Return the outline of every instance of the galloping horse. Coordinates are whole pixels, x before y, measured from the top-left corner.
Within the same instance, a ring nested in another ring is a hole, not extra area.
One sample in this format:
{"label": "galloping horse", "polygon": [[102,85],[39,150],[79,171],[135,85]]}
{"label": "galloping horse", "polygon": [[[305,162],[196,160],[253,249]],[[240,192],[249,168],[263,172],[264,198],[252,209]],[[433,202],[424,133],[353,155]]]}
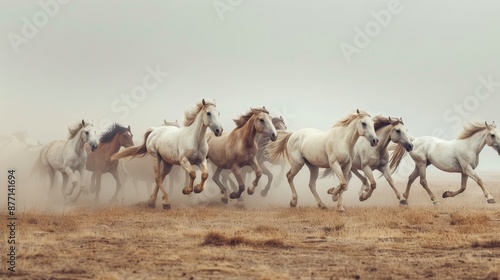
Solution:
{"label": "galloping horse", "polygon": [[[36,165],[44,168],[49,175],[50,179],[51,190],[53,189],[55,172],[58,171],[62,173],[63,179],[62,187],[63,195],[68,196],[72,195],[74,189],[78,184],[78,178],[73,171],[79,171],[81,178],[84,178],[85,166],[87,155],[84,148],[84,144],[88,143],[93,152],[99,147],[96,140],[96,132],[92,124],[82,120],[82,122],[68,128],[69,132],[69,137],[67,141],[52,141],[41,149]],[[72,188],[65,193],[66,186],[70,176],[72,183]],[[75,202],[85,187],[82,183],[79,194],[70,201]]]}
{"label": "galloping horse", "polygon": [[[464,125],[464,131],[460,134],[456,140],[448,141],[433,137],[426,136],[415,138],[412,142],[414,149],[409,153],[415,164],[415,168],[409,177],[406,190],[403,196],[408,199],[411,186],[415,179],[420,176],[420,183],[429,195],[433,203],[437,205],[438,201],[428,186],[426,178],[426,167],[431,164],[443,171],[453,173],[461,173],[461,188],[455,192],[449,191],[443,192],[443,198],[453,197],[461,193],[466,189],[467,181],[469,177],[475,181],[481,188],[488,203],[495,203],[494,199],[489,192],[485,189],[482,179],[475,173],[474,169],[478,166],[479,160],[478,156],[485,145],[490,146],[500,154],[500,135],[494,122],[490,124],[486,123],[471,122]],[[406,152],[401,146],[397,146],[390,160],[390,166],[393,170],[397,168]]]}
{"label": "galloping horse", "polygon": [[238,183],[238,191],[232,192],[230,196],[231,199],[239,198],[245,189],[245,185],[241,176],[240,168],[244,166],[248,165],[254,169],[256,177],[252,184],[248,189],[248,194],[253,194],[262,174],[262,170],[257,161],[256,157],[258,148],[256,142],[256,137],[259,133],[271,139],[269,140],[275,141],[277,132],[272,123],[272,119],[265,107],[262,108],[253,108],[245,114],[234,120],[237,127],[230,133],[222,135],[221,137],[215,138],[213,133],[207,133],[207,141],[209,146],[208,159],[218,167],[212,177],[214,181],[219,187],[223,196],[221,199],[224,203],[228,203],[228,191],[219,179],[222,169],[231,169]]}
{"label": "galloping horse", "polygon": [[107,131],[103,134],[99,140],[99,147],[92,153],[90,146],[85,145],[85,149],[87,153],[86,169],[92,172],[90,190],[91,194],[95,192],[95,202],[98,202],[101,188],[101,178],[103,173],[111,173],[116,182],[116,189],[111,201],[116,201],[118,193],[121,188],[121,184],[118,172],[118,161],[111,160],[111,156],[117,152],[118,152],[121,147],[130,147],[134,145],[132,138],[133,137],[129,125],[127,128],[115,123],[110,126]]}
{"label": "galloping horse", "polygon": [[[402,118],[398,119],[389,117],[377,116],[373,118],[375,131],[380,140],[375,150],[367,140],[363,138],[358,140],[354,148],[354,155],[351,170],[363,183],[359,199],[361,202],[369,198],[376,187],[376,182],[374,178],[372,170],[379,170],[386,179],[396,195],[400,204],[404,205],[408,204],[396,188],[388,167],[389,157],[388,147],[391,142],[401,145],[406,151],[410,151],[414,148],[407,135],[407,129],[404,125]],[[331,173],[331,169],[327,169],[323,176]],[[363,170],[365,177],[358,171]]]}
{"label": "galloping horse", "polygon": [[222,133],[222,127],[218,121],[219,113],[216,109],[215,103],[208,102],[203,99],[192,108],[185,111],[184,127],[179,128],[174,126],[163,126],[149,129],[144,136],[144,144],[127,148],[111,157],[115,160],[120,158],[142,156],[148,154],[153,157],[156,184],[155,188],[148,202],[149,207],[154,207],[157,199],[158,190],[162,191],[163,209],[167,210],[171,208],[168,196],[162,184],[165,177],[171,170],[173,165],[181,165],[189,174],[190,178],[189,185],[183,189],[183,194],[190,194],[193,190],[193,184],[197,174],[191,165],[198,165],[202,172],[201,183],[194,187],[195,194],[203,191],[205,181],[208,177],[206,156],[207,158],[208,146],[205,136],[208,126],[219,137]]}
{"label": "galloping horse", "polygon": [[293,180],[296,175],[302,168],[305,163],[310,171],[310,177],[309,186],[320,208],[326,208],[326,206],[321,200],[316,190],[316,181],[318,177],[319,168],[330,168],[340,180],[340,186],[336,189],[332,188],[328,190],[328,193],[334,196],[338,196],[338,202],[337,207],[339,211],[345,211],[342,202],[342,192],[347,189],[347,178],[351,169],[354,152],[354,146],[360,136],[366,137],[372,147],[376,146],[379,140],[374,131],[374,123],[369,114],[358,110],[357,113],[351,114],[339,121],[330,129],[326,131],[310,128],[302,129],[295,132],[280,131],[278,134],[278,141],[268,144],[268,150],[271,161],[277,162],[279,158],[284,157],[291,164],[291,168],[287,174],[287,178],[292,192],[292,199],[290,203],[290,207],[296,207],[298,198]]}

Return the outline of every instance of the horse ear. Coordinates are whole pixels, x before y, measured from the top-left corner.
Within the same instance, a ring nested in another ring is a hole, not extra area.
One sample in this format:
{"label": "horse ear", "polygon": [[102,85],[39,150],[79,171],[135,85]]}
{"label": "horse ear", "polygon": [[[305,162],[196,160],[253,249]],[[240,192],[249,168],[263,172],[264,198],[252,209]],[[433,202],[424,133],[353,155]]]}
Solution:
{"label": "horse ear", "polygon": [[206,104],[204,97],[202,100],[202,105],[205,106]]}
{"label": "horse ear", "polygon": [[490,125],[494,127],[495,128],[497,128],[497,126],[494,120]]}
{"label": "horse ear", "polygon": [[282,120],[283,120],[283,117],[282,116],[278,117]]}
{"label": "horse ear", "polygon": [[164,119],[164,125],[168,124],[167,123],[166,119]]}
{"label": "horse ear", "polygon": [[127,129],[130,131],[131,131],[130,125],[129,124]]}
{"label": "horse ear", "polygon": [[85,126],[85,122],[83,118],[82,121],[82,125]]}
{"label": "horse ear", "polygon": [[213,102],[214,105],[216,105],[216,99],[214,98],[212,102]]}
{"label": "horse ear", "polygon": [[265,106],[263,106],[263,109],[266,110]]}
{"label": "horse ear", "polygon": [[393,122],[390,116],[388,118],[390,124]]}
{"label": "horse ear", "polygon": [[357,110],[357,114],[361,113],[360,112],[358,108]]}

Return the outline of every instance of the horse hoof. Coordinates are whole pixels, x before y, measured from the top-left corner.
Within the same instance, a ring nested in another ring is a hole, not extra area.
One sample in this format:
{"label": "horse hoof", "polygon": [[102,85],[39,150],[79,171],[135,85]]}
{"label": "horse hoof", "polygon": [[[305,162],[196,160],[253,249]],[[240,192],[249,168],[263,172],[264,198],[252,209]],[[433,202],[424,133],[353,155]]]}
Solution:
{"label": "horse hoof", "polygon": [[147,204],[149,206],[147,207],[154,208],[155,208],[155,202],[151,200],[149,200]]}
{"label": "horse hoof", "polygon": [[442,196],[443,198],[447,198],[451,196],[450,194],[452,193],[449,191],[445,191]]}
{"label": "horse hoof", "polygon": [[359,201],[365,201],[368,199],[363,195],[362,195],[359,197]]}
{"label": "horse hoof", "polygon": [[332,195],[335,189],[333,188],[329,188],[331,189],[328,189],[327,193],[331,195]]}
{"label": "horse hoof", "polygon": [[345,212],[345,208],[342,206],[340,206],[337,208],[338,212]]}
{"label": "horse hoof", "polygon": [[495,204],[496,203],[494,199],[492,198],[493,199],[489,199],[486,201],[490,204]]}
{"label": "horse hoof", "polygon": [[199,194],[197,193],[201,193],[203,190],[202,188],[201,190],[198,186],[194,188],[194,193]]}
{"label": "horse hoof", "polygon": [[163,209],[166,210],[171,210],[171,205],[169,204],[163,204]]}
{"label": "horse hoof", "polygon": [[230,198],[232,199],[236,199],[240,197],[242,195],[240,193],[234,192],[230,194]]}
{"label": "horse hoof", "polygon": [[184,195],[188,195],[192,193],[192,190],[189,190],[185,188],[185,189],[182,190],[182,192]]}
{"label": "horse hoof", "polygon": [[224,198],[221,198],[221,200],[224,204],[228,204],[228,199],[226,197],[222,197]]}
{"label": "horse hoof", "polygon": [[327,209],[326,205],[322,204],[318,204],[318,205],[320,208],[321,209],[326,210]]}
{"label": "horse hoof", "polygon": [[338,200],[338,196],[336,195],[332,195],[332,200],[333,202],[337,202]]}
{"label": "horse hoof", "polygon": [[403,199],[404,200],[400,200],[399,203],[400,205],[404,206],[408,206],[408,204],[407,200]]}
{"label": "horse hoof", "polygon": [[252,190],[249,188],[248,187],[247,192],[249,195],[253,195],[254,194],[254,190]]}
{"label": "horse hoof", "polygon": [[297,201],[292,201],[294,200],[290,201],[290,207],[295,208],[297,205]]}

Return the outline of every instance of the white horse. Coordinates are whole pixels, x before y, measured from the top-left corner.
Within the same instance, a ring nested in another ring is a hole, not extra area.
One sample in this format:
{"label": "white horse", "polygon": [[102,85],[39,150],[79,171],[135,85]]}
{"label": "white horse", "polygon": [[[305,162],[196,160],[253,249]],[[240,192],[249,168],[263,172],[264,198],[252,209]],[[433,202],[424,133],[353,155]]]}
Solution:
{"label": "white horse", "polygon": [[[489,192],[485,189],[482,179],[475,173],[474,169],[478,166],[479,160],[479,154],[486,144],[490,146],[500,154],[500,135],[494,122],[490,124],[484,123],[471,122],[464,125],[464,131],[460,134],[456,140],[448,141],[433,137],[426,136],[415,138],[412,142],[415,148],[409,153],[415,164],[415,168],[409,177],[405,192],[403,196],[408,199],[410,188],[415,179],[420,176],[420,183],[429,195],[433,203],[437,205],[438,201],[428,186],[426,178],[426,167],[431,164],[443,171],[453,173],[461,173],[461,186],[459,190],[455,191],[447,191],[443,193],[443,198],[453,197],[461,193],[466,189],[467,181],[469,177],[477,183],[481,188],[488,203],[495,203],[494,199]],[[400,146],[397,146],[390,160],[390,167],[395,170],[406,153]]]}
{"label": "white horse", "polygon": [[[53,189],[55,173],[56,171],[61,172],[63,177],[62,190],[64,196],[71,196],[75,187],[78,185],[79,181],[74,172],[77,171],[80,173],[80,178],[84,178],[85,167],[87,156],[83,144],[88,143],[93,151],[97,149],[98,145],[96,138],[96,131],[91,123],[85,122],[83,119],[82,122],[68,128],[69,132],[69,137],[67,141],[52,141],[41,149],[37,164],[38,168],[43,167],[49,175],[50,179],[51,190]],[[76,201],[85,187],[82,182],[79,194],[70,201]],[[66,187],[69,177],[72,182],[72,187],[65,193]]]}
{"label": "white horse", "polygon": [[202,101],[196,104],[193,108],[186,110],[185,115],[184,127],[168,126],[163,126],[149,129],[144,136],[144,143],[139,146],[135,146],[127,148],[119,152],[112,157],[113,160],[126,157],[144,156],[148,154],[153,158],[156,184],[153,192],[148,202],[149,207],[155,207],[158,191],[161,190],[163,197],[163,209],[167,210],[171,208],[168,196],[163,186],[163,181],[166,176],[171,170],[173,165],[181,165],[189,174],[190,178],[189,185],[183,189],[183,194],[190,194],[193,190],[193,184],[197,174],[191,165],[198,165],[202,172],[201,183],[194,187],[194,192],[199,193],[203,191],[205,181],[208,177],[207,164],[208,145],[205,137],[207,126],[219,137],[222,133],[222,127],[218,119],[219,113],[216,109],[215,103],[207,102],[203,99]]}
{"label": "white horse", "polygon": [[340,180],[340,186],[336,189],[332,188],[327,192],[334,196],[338,196],[338,202],[337,207],[340,212],[345,210],[342,204],[342,194],[347,188],[347,178],[351,169],[354,152],[354,146],[360,136],[366,137],[372,147],[376,146],[379,141],[374,130],[374,123],[369,114],[358,110],[357,113],[351,114],[339,121],[330,129],[326,131],[311,128],[303,129],[294,132],[278,131],[278,140],[269,144],[268,149],[270,160],[275,162],[284,155],[287,160],[291,165],[291,170],[287,173],[287,177],[292,193],[292,199],[290,203],[290,207],[296,207],[298,198],[293,181],[296,174],[300,171],[305,163],[310,171],[310,177],[309,186],[320,208],[326,208],[326,206],[321,200],[316,190],[316,181],[318,177],[319,168],[331,168],[334,173]]}
{"label": "white horse", "polygon": [[[396,188],[388,167],[389,159],[388,147],[391,142],[402,146],[407,151],[413,150],[413,144],[411,143],[407,134],[407,129],[404,125],[402,118],[398,119],[397,118],[385,117],[379,115],[373,118],[375,131],[380,141],[375,150],[365,138],[359,139],[355,145],[351,171],[361,180],[363,184],[360,194],[359,201],[366,201],[372,194],[376,187],[376,182],[372,170],[379,170],[386,179],[396,195],[401,205],[406,205],[407,201],[403,197]],[[331,174],[331,169],[326,169],[323,176]],[[365,175],[364,177],[359,171],[361,170]]]}

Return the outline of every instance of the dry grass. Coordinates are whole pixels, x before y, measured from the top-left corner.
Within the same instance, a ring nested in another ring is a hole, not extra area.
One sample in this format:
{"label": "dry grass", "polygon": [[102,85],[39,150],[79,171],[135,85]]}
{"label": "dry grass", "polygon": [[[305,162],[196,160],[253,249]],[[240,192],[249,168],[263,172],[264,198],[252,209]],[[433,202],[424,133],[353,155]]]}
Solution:
{"label": "dry grass", "polygon": [[[77,208],[59,214],[33,210],[26,211],[19,215],[19,249],[18,254],[20,277],[117,279],[130,278],[162,279],[167,278],[242,278],[265,279],[319,278],[476,278],[497,279],[500,265],[500,212],[494,208],[467,209],[447,207],[353,207],[343,214],[333,210],[322,210],[315,207],[248,209],[225,206],[179,208],[166,211],[136,206],[125,207]],[[8,274],[0,271],[0,278]]]}

